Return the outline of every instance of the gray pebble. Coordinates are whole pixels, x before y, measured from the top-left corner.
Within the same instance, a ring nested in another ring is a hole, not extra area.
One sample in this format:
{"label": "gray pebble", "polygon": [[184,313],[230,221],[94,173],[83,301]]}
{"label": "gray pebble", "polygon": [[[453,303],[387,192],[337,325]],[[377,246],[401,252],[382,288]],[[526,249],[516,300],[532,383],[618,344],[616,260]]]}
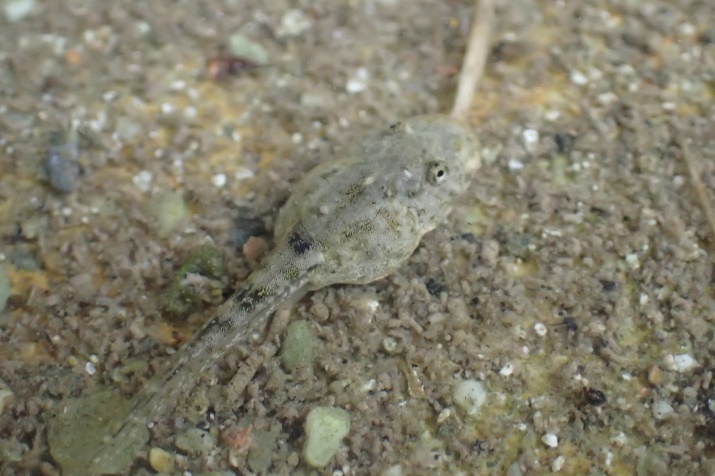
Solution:
{"label": "gray pebble", "polygon": [[66,194],[71,193],[77,189],[80,172],[80,165],[75,161],[78,154],[76,141],[63,144],[52,145],[46,158],[44,164],[45,170],[48,176],[48,180],[51,186],[55,191]]}

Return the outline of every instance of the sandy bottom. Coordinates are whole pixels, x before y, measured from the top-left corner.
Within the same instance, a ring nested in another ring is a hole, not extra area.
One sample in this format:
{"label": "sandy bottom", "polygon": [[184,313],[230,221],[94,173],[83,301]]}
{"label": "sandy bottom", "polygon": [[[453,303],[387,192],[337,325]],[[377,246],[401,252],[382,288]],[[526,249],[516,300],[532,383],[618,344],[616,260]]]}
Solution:
{"label": "sandy bottom", "polygon": [[[684,159],[686,145],[712,200],[715,186],[715,28],[715,3],[708,1],[564,2],[517,0],[501,5],[488,70],[469,117],[483,144],[484,167],[441,229],[431,232],[397,274],[366,286],[334,286],[309,294],[280,313],[264,345],[256,337],[235,349],[169,414],[157,418],[128,475],[142,475],[164,470],[178,474],[328,474],[339,475],[508,474],[715,475],[713,244]],[[0,298],[10,293],[0,318],[0,476],[82,474],[87,454],[70,446],[94,419],[104,421],[153,374],[251,271],[271,245],[273,218],[294,184],[315,164],[340,155],[355,137],[398,118],[449,109],[472,10],[471,2],[439,0],[127,2],[42,2],[5,0],[0,34]],[[339,407],[349,414],[350,428],[327,467],[313,469],[304,459],[306,415],[317,406]],[[288,321],[302,321],[314,347],[306,365],[291,370],[281,355]],[[265,49],[265,65],[253,69],[225,60],[230,37]],[[481,382],[486,400],[479,409],[459,404],[454,391],[464,380]],[[221,266],[181,269],[200,249],[218,255]],[[178,282],[190,288],[178,304],[167,297]],[[95,409],[87,403],[107,389],[111,398]],[[78,401],[86,411],[61,419]],[[210,73],[235,69],[221,79]]]}

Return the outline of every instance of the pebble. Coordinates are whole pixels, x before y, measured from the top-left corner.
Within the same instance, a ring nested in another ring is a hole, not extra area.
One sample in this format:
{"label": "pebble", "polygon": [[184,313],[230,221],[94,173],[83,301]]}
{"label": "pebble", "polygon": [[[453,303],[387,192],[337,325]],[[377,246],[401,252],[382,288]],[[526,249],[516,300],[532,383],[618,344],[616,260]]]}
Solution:
{"label": "pebble", "polygon": [[151,466],[157,473],[170,473],[174,471],[174,466],[175,460],[174,455],[158,447],[152,447],[149,452],[148,459]]}
{"label": "pebble", "polygon": [[523,472],[522,472],[520,464],[518,462],[514,462],[508,467],[506,475],[509,476],[522,476]]}
{"label": "pebble", "polygon": [[508,363],[502,367],[498,373],[504,377],[508,377],[512,375],[514,371],[514,366],[510,363]]}
{"label": "pebble", "polygon": [[541,441],[547,446],[551,448],[554,448],[558,446],[558,436],[552,433],[547,433],[542,436]]}
{"label": "pebble", "polygon": [[658,366],[655,366],[651,367],[648,373],[648,381],[653,385],[659,385],[662,381],[662,373],[659,367]]}
{"label": "pebble", "polygon": [[510,158],[508,161],[508,167],[511,172],[521,170],[525,167],[524,166],[523,162],[519,161],[519,160],[514,158]]}
{"label": "pebble", "polygon": [[59,193],[68,194],[74,192],[78,186],[81,170],[79,165],[76,161],[79,153],[76,139],[71,136],[64,142],[60,143],[56,143],[50,146],[48,154],[44,162],[44,167],[47,174],[49,183],[52,188]]}
{"label": "pebble", "polygon": [[5,3],[4,12],[7,21],[11,23],[19,21],[23,19],[29,15],[35,7],[36,1],[34,0],[11,0]]}
{"label": "pebble", "polygon": [[317,339],[308,321],[304,320],[299,320],[291,323],[288,327],[281,349],[280,359],[283,366],[288,372],[293,372],[302,370],[312,374],[313,370],[314,350]]}
{"label": "pebble", "polygon": [[560,455],[552,462],[551,468],[553,472],[557,472],[561,470],[565,462],[565,460],[564,456]]}
{"label": "pebble", "polygon": [[364,91],[367,87],[369,76],[368,71],[364,68],[359,68],[356,72],[354,76],[346,82],[346,91],[351,94],[355,94]]}
{"label": "pebble", "polygon": [[260,44],[253,41],[241,34],[237,33],[229,36],[227,43],[228,50],[231,55],[247,60],[258,65],[264,65],[268,63],[269,59],[268,53]]}
{"label": "pebble", "polygon": [[144,170],[133,177],[132,180],[134,184],[139,190],[143,192],[147,192],[150,190],[153,179],[153,175],[150,171]]}
{"label": "pebble", "polygon": [[688,354],[679,354],[673,356],[673,362],[676,370],[681,373],[688,371],[699,366],[699,363],[692,357]]}
{"label": "pebble", "polygon": [[286,37],[297,36],[307,30],[311,25],[310,21],[301,10],[294,9],[286,12],[281,19],[280,24],[276,31],[277,37]]}
{"label": "pebble", "polygon": [[159,237],[164,238],[169,237],[185,219],[188,215],[188,210],[182,195],[177,192],[170,192],[152,196],[147,205],[147,210],[152,217]]}
{"label": "pebble", "polygon": [[525,148],[530,152],[534,152],[539,142],[539,131],[532,129],[527,129],[523,131],[522,135],[524,142]]}
{"label": "pebble", "polygon": [[225,186],[227,182],[227,178],[225,174],[221,173],[212,176],[211,181],[214,186],[218,188],[221,188]]}
{"label": "pebble", "polygon": [[473,416],[478,414],[481,407],[486,402],[487,394],[484,386],[481,382],[474,380],[463,380],[455,386],[453,394],[454,403],[466,412],[468,415]]}
{"label": "pebble", "polygon": [[306,437],[303,450],[303,454],[307,464],[315,468],[321,468],[327,465],[336,453],[341,442],[350,431],[350,417],[348,412],[340,408],[332,407],[315,407],[308,414],[305,423],[305,431]]}
{"label": "pebble", "polygon": [[667,402],[663,400],[659,400],[653,404],[652,409],[653,416],[658,420],[662,420],[667,418],[674,413],[673,407]]}
{"label": "pebble", "polygon": [[209,433],[198,428],[192,428],[176,436],[175,446],[180,450],[189,454],[207,454],[212,450],[215,444],[214,437]]}

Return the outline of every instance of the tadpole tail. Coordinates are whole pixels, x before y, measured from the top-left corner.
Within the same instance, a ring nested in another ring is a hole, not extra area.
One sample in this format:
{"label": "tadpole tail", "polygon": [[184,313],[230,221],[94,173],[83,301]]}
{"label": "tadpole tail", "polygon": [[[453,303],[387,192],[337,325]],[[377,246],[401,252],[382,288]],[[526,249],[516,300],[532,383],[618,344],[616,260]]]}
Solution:
{"label": "tadpole tail", "polygon": [[182,392],[191,389],[216,360],[237,343],[258,330],[263,330],[278,305],[304,290],[307,284],[311,263],[296,263],[295,256],[288,248],[284,251],[276,250],[249,276],[244,284],[219,308],[217,312],[175,356],[169,371],[156,373],[132,399],[129,412],[118,424],[111,425],[111,430],[102,446],[92,459],[92,467],[101,467],[102,459],[111,458],[118,451],[129,451],[128,447],[145,437],[147,425],[150,421],[164,414],[166,410],[175,407]]}

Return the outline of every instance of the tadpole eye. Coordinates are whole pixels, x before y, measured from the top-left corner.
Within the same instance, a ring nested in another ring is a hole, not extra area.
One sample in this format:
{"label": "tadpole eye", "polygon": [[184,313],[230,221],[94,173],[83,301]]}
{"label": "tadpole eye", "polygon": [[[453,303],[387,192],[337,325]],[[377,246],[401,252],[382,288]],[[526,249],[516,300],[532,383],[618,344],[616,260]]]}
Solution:
{"label": "tadpole eye", "polygon": [[427,177],[430,182],[434,184],[439,184],[443,182],[447,179],[448,173],[448,169],[446,164],[434,162],[429,165],[428,170]]}

